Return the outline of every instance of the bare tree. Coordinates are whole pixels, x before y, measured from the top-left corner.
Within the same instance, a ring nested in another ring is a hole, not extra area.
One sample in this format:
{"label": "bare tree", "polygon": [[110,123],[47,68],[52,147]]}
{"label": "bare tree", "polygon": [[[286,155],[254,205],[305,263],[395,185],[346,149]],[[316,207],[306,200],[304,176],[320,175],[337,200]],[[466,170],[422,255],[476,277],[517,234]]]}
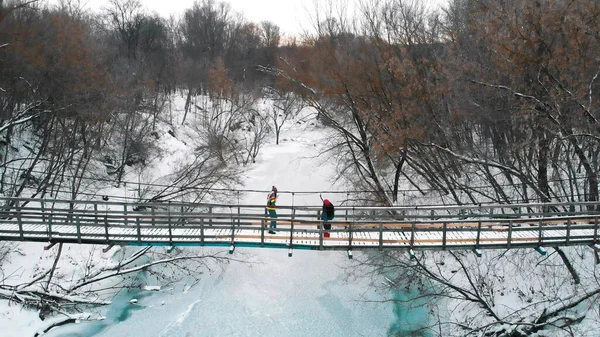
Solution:
{"label": "bare tree", "polygon": [[87,256],[80,257],[84,263],[79,265],[79,271],[67,268],[57,268],[57,262],[65,257],[61,256],[61,245],[53,260],[53,264],[49,266],[40,265],[38,271],[28,280],[22,283],[14,284],[7,279],[3,278],[0,288],[0,297],[39,311],[42,320],[49,316],[60,315],[64,316],[67,322],[76,317],[75,312],[84,310],[90,306],[102,306],[110,304],[111,293],[122,288],[145,286],[138,281],[138,275],[145,272],[149,272],[164,286],[180,281],[183,277],[195,279],[201,278],[202,273],[197,272],[202,269],[213,269],[237,260],[228,256],[226,251],[216,251],[206,254],[202,254],[189,250],[184,251],[176,250],[170,254],[163,251],[147,247],[130,251],[127,247],[122,248],[115,262],[107,263],[99,258],[99,248],[90,249]]}
{"label": "bare tree", "polygon": [[[353,276],[371,278],[374,286],[394,289],[403,293],[406,297],[397,300],[400,306],[410,306],[417,303],[427,311],[431,310],[441,312],[444,318],[419,326],[410,327],[413,332],[426,330],[428,334],[438,336],[499,336],[528,335],[534,333],[552,333],[560,329],[567,335],[584,335],[585,326],[577,326],[584,318],[593,319],[587,312],[597,304],[600,291],[596,271],[585,266],[593,256],[591,250],[569,249],[571,255],[583,254],[587,261],[579,261],[575,268],[583,275],[581,283],[570,281],[571,273],[561,266],[559,253],[542,257],[535,252],[519,250],[500,252],[489,251],[480,259],[471,253],[453,252],[429,252],[418,255],[413,261],[406,255],[393,252],[361,255],[350,268]],[[410,333],[407,328],[403,333]]]}
{"label": "bare tree", "polygon": [[273,105],[271,108],[271,112],[269,115],[270,119],[273,124],[273,128],[275,132],[276,144],[279,144],[281,131],[282,128],[286,122],[296,117],[300,111],[304,108],[302,99],[292,92],[282,93],[284,92],[275,91],[273,98]]}

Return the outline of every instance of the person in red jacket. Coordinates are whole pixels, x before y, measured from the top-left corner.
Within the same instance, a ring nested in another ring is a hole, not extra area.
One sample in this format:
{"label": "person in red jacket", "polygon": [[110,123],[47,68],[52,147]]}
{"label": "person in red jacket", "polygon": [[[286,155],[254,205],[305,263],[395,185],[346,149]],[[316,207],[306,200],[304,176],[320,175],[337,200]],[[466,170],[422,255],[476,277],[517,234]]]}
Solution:
{"label": "person in red jacket", "polygon": [[[322,211],[321,218],[323,221],[323,226],[325,230],[330,230],[331,228],[331,223],[328,223],[328,221],[333,220],[335,215],[334,214],[334,206],[328,199],[324,199],[326,200],[323,200],[323,206]],[[325,232],[323,237],[328,237],[330,236],[330,232]]]}
{"label": "person in red jacket", "polygon": [[268,196],[266,209],[268,212],[269,216],[272,220],[271,220],[269,228],[270,228],[269,233],[272,234],[276,234],[276,232],[272,229],[276,228],[276,220],[273,220],[273,219],[277,218],[276,208],[277,194],[277,188],[274,186],[272,186],[272,189]]}

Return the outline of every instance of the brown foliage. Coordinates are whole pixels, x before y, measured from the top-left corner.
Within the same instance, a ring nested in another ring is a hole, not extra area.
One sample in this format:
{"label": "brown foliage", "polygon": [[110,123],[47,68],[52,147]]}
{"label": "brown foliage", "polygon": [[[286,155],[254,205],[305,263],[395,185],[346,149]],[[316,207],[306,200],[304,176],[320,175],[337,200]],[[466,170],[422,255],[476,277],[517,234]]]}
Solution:
{"label": "brown foliage", "polygon": [[211,96],[218,97],[231,97],[234,93],[234,88],[232,80],[228,77],[228,72],[222,59],[219,57],[208,72],[207,89]]}
{"label": "brown foliage", "polygon": [[[6,27],[5,33],[10,36],[11,42],[10,47],[5,49],[12,71],[37,89],[35,93],[44,96],[38,98],[47,101],[49,109],[63,116],[77,116],[99,120],[103,118],[102,107],[106,103],[110,88],[110,84],[101,63],[90,42],[86,26],[81,22],[64,15],[50,13],[45,17],[37,22],[16,20]],[[21,84],[12,90],[24,90],[23,95],[30,91],[30,87]]]}

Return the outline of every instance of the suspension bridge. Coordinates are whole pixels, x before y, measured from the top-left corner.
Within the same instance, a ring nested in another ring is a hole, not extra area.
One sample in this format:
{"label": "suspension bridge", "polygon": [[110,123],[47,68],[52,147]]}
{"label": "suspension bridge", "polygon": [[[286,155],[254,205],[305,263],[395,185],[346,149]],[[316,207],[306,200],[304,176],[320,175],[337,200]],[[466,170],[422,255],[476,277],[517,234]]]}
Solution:
{"label": "suspension bridge", "polygon": [[[448,206],[368,207],[336,207],[336,220],[330,221],[331,229],[325,230],[320,218],[321,206],[278,206],[278,219],[273,219],[264,214],[264,205],[237,205],[159,202],[153,203],[141,203],[12,198],[0,198],[0,241],[17,241],[46,242],[48,249],[57,243],[68,243],[106,245],[107,249],[115,245],[152,246],[228,246],[231,253],[237,247],[288,248],[290,257],[293,249],[328,250],[346,250],[351,258],[352,251],[373,249],[384,250],[407,250],[412,257],[417,250],[472,250],[479,255],[483,249],[533,248],[544,254],[547,247],[586,245],[599,249],[598,232],[600,213],[600,202],[505,204]],[[276,220],[275,234],[268,233],[271,220]]]}

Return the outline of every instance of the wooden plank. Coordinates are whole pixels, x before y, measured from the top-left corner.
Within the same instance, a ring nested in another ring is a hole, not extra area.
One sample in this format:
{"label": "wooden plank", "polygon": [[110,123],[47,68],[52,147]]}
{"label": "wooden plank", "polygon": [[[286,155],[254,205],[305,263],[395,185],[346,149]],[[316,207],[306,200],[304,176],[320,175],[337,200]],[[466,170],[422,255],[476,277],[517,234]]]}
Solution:
{"label": "wooden plank", "polygon": [[[460,238],[447,238],[447,243],[472,244],[477,242],[476,237],[470,238],[458,237]],[[506,238],[502,237],[481,237],[479,242],[506,242]],[[247,239],[252,239],[259,240],[261,236],[254,234],[240,234],[235,236],[236,240]],[[415,238],[413,242],[426,243],[442,243],[442,239]],[[373,238],[355,237],[352,241],[359,242],[365,242],[378,243],[380,239],[378,238]],[[411,240],[409,239],[383,239],[384,243],[395,243],[410,244]],[[537,241],[537,235],[534,235],[526,237],[513,238],[513,241],[522,241],[520,242],[530,241],[534,242]],[[324,237],[323,242],[339,242],[346,241],[338,237]],[[216,235],[216,239],[227,240],[232,236],[228,235]],[[285,240],[287,235],[284,236],[276,234],[270,236],[271,238],[278,237]],[[304,239],[304,237],[294,235],[293,238],[297,240]],[[312,240],[316,245],[317,239]]]}

